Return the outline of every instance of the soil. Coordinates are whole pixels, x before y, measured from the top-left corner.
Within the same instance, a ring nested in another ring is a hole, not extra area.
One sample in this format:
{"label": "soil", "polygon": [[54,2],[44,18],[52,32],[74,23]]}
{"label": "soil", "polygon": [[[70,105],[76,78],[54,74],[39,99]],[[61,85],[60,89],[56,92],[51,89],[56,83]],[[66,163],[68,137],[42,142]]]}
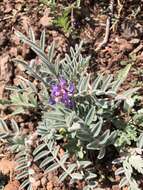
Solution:
{"label": "soil", "polygon": [[[74,45],[82,40],[84,41],[83,54],[87,55],[91,55],[90,68],[91,72],[109,73],[116,74],[120,69],[125,67],[130,62],[132,65],[129,75],[123,87],[126,89],[132,86],[137,86],[142,84],[143,78],[143,10],[143,0],[132,0],[120,1],[124,4],[122,8],[115,1],[113,21],[111,25],[109,40],[101,50],[97,52],[95,50],[103,40],[105,33],[106,23],[108,12],[106,11],[109,5],[108,1],[103,0],[97,3],[92,0],[84,0],[81,4],[81,9],[75,9],[73,12],[73,24],[72,33],[69,35],[63,32],[61,28],[57,27],[53,24],[54,14],[59,14],[63,6],[68,5],[72,1],[58,1],[57,6],[53,11],[48,5],[40,3],[42,1],[34,0],[1,0],[0,3],[0,100],[5,99],[9,97],[9,92],[5,90],[6,85],[18,84],[18,75],[26,76],[20,65],[14,65],[13,60],[15,58],[22,58],[28,62],[36,58],[36,55],[31,51],[27,45],[21,43],[15,34],[16,30],[20,31],[28,36],[29,25],[33,28],[37,39],[39,38],[40,34],[45,27],[46,31],[46,50],[53,40],[56,42],[56,52],[62,57],[64,53],[69,51],[69,47]],[[68,184],[58,183],[57,171],[49,174],[47,178],[45,178],[37,166],[32,166],[37,168],[38,173],[37,180],[40,183],[39,190],[69,190],[74,189],[82,190],[84,185],[82,182],[77,183],[76,187],[72,187]],[[28,133],[33,130],[36,123],[36,119],[29,116],[23,117],[18,117],[14,117],[20,126]],[[9,177],[4,179],[4,176],[9,176],[9,172],[14,168],[10,168],[4,175],[0,176],[0,180],[4,181],[5,190],[18,190],[19,184],[13,174],[12,181]],[[111,190],[119,190],[118,186],[119,178],[116,179],[115,176],[110,176],[114,180],[107,179],[99,189]],[[8,150],[5,155],[6,146],[5,148],[0,143],[0,159],[4,157],[5,159],[10,161],[13,157]],[[8,118],[8,111],[6,107],[0,104],[0,113],[2,119]],[[113,169],[109,165],[107,177]],[[137,5],[140,5],[140,11],[137,6]]]}

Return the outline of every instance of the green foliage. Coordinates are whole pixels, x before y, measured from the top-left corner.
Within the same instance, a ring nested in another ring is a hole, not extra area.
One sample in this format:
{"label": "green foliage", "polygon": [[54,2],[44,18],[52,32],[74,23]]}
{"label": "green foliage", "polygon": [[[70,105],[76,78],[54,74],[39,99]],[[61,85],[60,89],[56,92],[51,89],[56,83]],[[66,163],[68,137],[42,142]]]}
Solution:
{"label": "green foliage", "polygon": [[136,112],[133,118],[133,119],[136,124],[137,125],[141,127],[142,129],[143,127],[143,109],[141,109],[137,111],[137,114]]}
{"label": "green foliage", "polygon": [[[131,149],[126,156],[121,157],[121,159],[120,163],[122,163],[122,167],[118,168],[115,172],[115,175],[122,175],[122,178],[119,185],[120,187],[121,188],[125,186],[128,186],[130,190],[142,190],[139,187],[140,183],[139,179],[140,179],[138,174],[141,174],[142,177],[143,173],[143,160],[142,156],[143,140],[143,134],[142,134],[138,137],[137,141],[136,146],[137,144],[137,148]],[[113,161],[113,163],[119,164],[118,163],[120,162]]]}
{"label": "green foliage", "polygon": [[136,127],[132,124],[129,123],[128,125],[124,126],[123,126],[122,130],[119,130],[118,134],[118,138],[116,144],[117,142],[117,146],[119,146],[123,147],[125,145],[131,145],[132,142],[136,142],[137,140],[137,131]]}
{"label": "green foliage", "polygon": [[19,173],[17,176],[17,180],[23,180],[23,182],[21,184],[19,189],[23,189],[27,188],[28,190],[32,190],[34,185],[32,184],[36,181],[34,181],[32,175],[34,174],[34,170],[31,169],[30,166],[31,168],[30,156],[27,149],[23,149],[25,150],[19,152],[17,155],[17,161],[18,165],[16,169]]}
{"label": "green foliage", "polygon": [[70,34],[71,30],[71,26],[70,19],[69,15],[71,10],[68,8],[64,10],[61,16],[59,16],[55,19],[54,24],[62,29],[64,33]]}
{"label": "green foliage", "polygon": [[0,122],[0,139],[2,140],[6,140],[7,142],[10,146],[11,151],[14,152],[18,152],[22,150],[25,146],[25,141],[26,137],[23,135],[22,135],[20,130],[16,122],[14,121],[16,120],[11,120],[11,123],[9,127],[5,121],[1,119]]}
{"label": "green foliage", "polygon": [[137,172],[141,174],[143,174],[143,158],[139,155],[134,154],[134,155],[127,156],[125,160],[124,160],[122,164],[124,166],[122,167],[117,170],[116,171],[115,175],[123,174],[126,176],[122,178],[119,185],[120,187],[121,188],[127,185],[128,185],[130,190],[140,190],[139,185],[135,177],[135,172]]}
{"label": "green foliage", "polygon": [[[60,147],[55,145],[55,141],[51,140],[47,142],[44,139],[44,143],[39,145],[34,151],[33,153],[34,155],[34,160],[35,162],[42,159],[43,160],[40,165],[41,168],[44,168],[44,172],[48,173],[49,172],[59,168],[62,168],[63,172],[59,177],[59,180],[62,181],[68,176],[72,177],[71,178],[71,180],[80,180],[84,178],[89,178],[91,174],[87,176],[84,176],[84,173],[78,171],[77,173],[77,169],[79,166],[81,170],[82,166],[84,168],[88,167],[91,163],[88,161],[79,161],[78,163],[74,163],[72,164],[68,162],[69,156],[70,155],[66,152],[65,151],[64,155],[60,156],[59,151]],[[93,178],[96,177],[94,174]]]}

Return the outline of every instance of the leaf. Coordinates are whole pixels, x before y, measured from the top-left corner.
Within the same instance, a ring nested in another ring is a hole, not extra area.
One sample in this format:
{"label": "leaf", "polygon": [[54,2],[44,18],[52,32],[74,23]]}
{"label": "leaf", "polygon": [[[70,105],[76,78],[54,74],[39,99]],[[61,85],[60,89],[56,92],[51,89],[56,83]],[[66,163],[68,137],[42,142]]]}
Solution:
{"label": "leaf", "polygon": [[130,183],[130,189],[133,190],[141,190],[138,185],[135,179],[132,178],[129,183]]}
{"label": "leaf", "polygon": [[48,53],[48,57],[49,63],[53,64],[52,63],[53,59],[55,55],[55,42],[53,42],[49,49]]}
{"label": "leaf", "polygon": [[88,143],[86,147],[87,147],[87,149],[95,150],[99,150],[101,147],[99,144],[99,140],[97,139],[95,140],[90,143]]}
{"label": "leaf", "polygon": [[41,162],[40,167],[43,168],[44,167],[51,162],[55,160],[54,159],[53,156],[50,156],[46,158]]}
{"label": "leaf", "polygon": [[29,179],[25,179],[27,180],[24,180],[20,186],[19,190],[20,189],[23,189],[30,184],[30,183]]}
{"label": "leaf", "polygon": [[103,76],[104,75],[99,75],[94,81],[92,85],[92,91],[93,93],[96,92],[97,89],[102,80]]}
{"label": "leaf", "polygon": [[79,82],[78,90],[80,94],[85,93],[83,92],[87,92],[90,78],[90,75],[83,77]]}
{"label": "leaf", "polygon": [[117,131],[116,130],[112,132],[111,133],[107,141],[107,145],[114,144],[117,137]]}
{"label": "leaf", "polygon": [[47,146],[44,142],[43,144],[38,145],[38,148],[37,146],[33,152],[33,155],[36,155],[38,153]]}
{"label": "leaf", "polygon": [[117,91],[120,86],[124,81],[127,77],[128,74],[131,67],[131,64],[128,64],[124,69],[120,70],[117,76],[117,80],[113,83],[112,87],[112,91],[118,92]]}
{"label": "leaf", "polygon": [[43,51],[44,50],[39,49],[41,48],[39,47],[25,36],[21,33],[17,31],[16,33],[19,38],[25,43],[29,45],[34,52],[39,56],[49,71],[49,72],[55,76],[56,75],[54,67],[55,66],[49,63],[46,55]]}
{"label": "leaf", "polygon": [[82,180],[83,179],[83,175],[79,173],[72,173],[72,178],[78,180]]}
{"label": "leaf", "polygon": [[99,138],[99,143],[100,145],[104,145],[107,141],[109,138],[110,130],[109,129],[105,131]]}
{"label": "leaf", "polygon": [[141,88],[139,87],[135,87],[137,88],[132,88],[122,93],[121,96],[125,98],[129,98],[130,97]]}
{"label": "leaf", "polygon": [[29,31],[29,36],[31,40],[35,43],[36,42],[34,32],[32,28],[30,26]]}
{"label": "leaf", "polygon": [[86,180],[90,180],[97,177],[97,174],[90,172],[89,171],[88,177],[87,175]]}
{"label": "leaf", "polygon": [[69,175],[65,172],[63,172],[59,177],[59,181],[61,182],[65,180],[65,178]]}
{"label": "leaf", "polygon": [[123,166],[125,173],[125,174],[128,179],[131,178],[131,177],[133,170],[126,157],[126,160],[123,161]]}
{"label": "leaf", "polygon": [[27,164],[28,163],[21,163],[23,164],[19,164],[16,168],[17,171],[26,169],[28,167]]}
{"label": "leaf", "polygon": [[119,185],[120,188],[124,187],[124,186],[128,185],[128,181],[126,177],[123,177],[120,182]]}
{"label": "leaf", "polygon": [[121,167],[119,168],[115,171],[115,175],[119,175],[124,173],[124,169],[125,168]]}
{"label": "leaf", "polygon": [[100,159],[102,159],[105,155],[106,151],[105,147],[101,148],[100,150],[97,158]]}
{"label": "leaf", "polygon": [[34,160],[35,162],[46,156],[48,156],[50,152],[46,150],[44,150],[40,152],[34,157]]}
{"label": "leaf", "polygon": [[60,147],[61,146],[56,146],[58,147],[54,147],[53,154],[54,157],[57,157]]}
{"label": "leaf", "polygon": [[15,179],[19,180],[27,177],[29,174],[27,170],[25,170],[23,171],[15,177],[17,178]]}
{"label": "leaf", "polygon": [[67,153],[66,153],[61,157],[60,162],[61,164],[65,164],[66,160],[69,158],[69,154]]}
{"label": "leaf", "polygon": [[122,80],[122,82],[126,79],[128,74],[130,70],[132,65],[130,64],[128,64],[125,68],[120,70],[117,76],[117,80]]}
{"label": "leaf", "polygon": [[95,124],[91,124],[90,127],[91,131],[93,134],[93,136],[94,138],[98,136],[101,130],[103,124],[103,120],[101,118],[100,121]]}
{"label": "leaf", "polygon": [[143,174],[143,158],[139,155],[132,155],[131,157],[130,155],[129,162],[132,166],[134,168],[140,173]]}
{"label": "leaf", "polygon": [[125,99],[123,107],[125,111],[129,112],[133,107],[134,105],[134,100],[132,98],[128,98],[126,99]]}
{"label": "leaf", "polygon": [[11,122],[12,128],[14,132],[19,132],[19,128],[18,125],[15,120],[12,119]]}
{"label": "leaf", "polygon": [[72,173],[76,167],[76,164],[70,164],[68,167],[67,171],[68,173]]}
{"label": "leaf", "polygon": [[47,86],[47,84],[43,79],[42,77],[41,79],[41,75],[40,77],[32,68],[31,69],[29,65],[28,67],[28,65],[25,61],[17,59],[12,60],[16,63],[21,64],[25,67],[25,69],[31,73],[36,79],[40,81],[46,86]]}
{"label": "leaf", "polygon": [[61,166],[57,163],[55,163],[51,165],[47,168],[46,167],[45,173],[47,173],[48,171],[48,173],[59,168]]}
{"label": "leaf", "polygon": [[141,133],[138,139],[137,143],[137,147],[141,149],[143,148],[143,133]]}
{"label": "leaf", "polygon": [[91,108],[88,113],[85,119],[85,123],[86,125],[90,125],[92,122],[94,118],[95,114],[95,107],[91,107]]}
{"label": "leaf", "polygon": [[24,114],[25,112],[25,110],[21,107],[18,108],[14,111],[13,111],[11,115],[14,116],[15,115]]}
{"label": "leaf", "polygon": [[78,163],[80,166],[81,167],[85,168],[92,164],[92,162],[88,161],[79,161]]}
{"label": "leaf", "polygon": [[101,90],[104,92],[110,87],[111,83],[111,82],[113,78],[110,74],[109,76],[107,76],[103,82],[102,87],[101,85]]}

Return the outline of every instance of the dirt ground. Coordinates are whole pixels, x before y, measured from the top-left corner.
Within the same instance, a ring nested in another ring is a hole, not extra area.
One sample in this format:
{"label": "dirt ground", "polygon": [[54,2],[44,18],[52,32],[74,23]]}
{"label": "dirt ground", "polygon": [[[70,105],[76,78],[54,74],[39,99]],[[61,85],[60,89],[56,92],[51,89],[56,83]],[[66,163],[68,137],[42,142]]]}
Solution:
{"label": "dirt ground", "polygon": [[[33,28],[37,39],[39,38],[40,34],[45,27],[46,31],[46,50],[53,40],[56,42],[56,52],[62,57],[64,53],[69,51],[69,47],[74,45],[82,40],[84,41],[83,54],[87,55],[91,55],[90,68],[92,72],[110,73],[115,74],[122,68],[124,68],[127,64],[131,63],[132,67],[124,87],[126,89],[132,86],[137,86],[142,84],[143,80],[143,10],[143,0],[131,0],[123,1],[122,8],[115,0],[113,21],[110,27],[110,33],[108,41],[98,52],[96,49],[103,40],[105,35],[106,23],[108,13],[104,10],[108,7],[109,1],[102,0],[101,3],[97,3],[91,0],[84,0],[80,10],[73,10],[73,30],[70,35],[65,34],[60,28],[54,26],[53,22],[55,11],[57,15],[60,12],[61,8],[65,3],[66,7],[71,1],[59,1],[54,13],[52,11],[49,6],[41,3],[37,0],[1,0],[0,3],[0,100],[7,98],[10,94],[4,89],[8,85],[18,84],[18,75],[26,75],[21,70],[22,68],[18,65],[14,65],[13,60],[15,58],[24,58],[28,63],[32,59],[36,59],[36,55],[31,51],[27,45],[21,43],[15,34],[16,30],[20,31],[28,36],[29,25]],[[12,176],[12,180],[9,179],[10,174],[14,172],[14,165],[13,156],[9,151],[5,154],[7,147],[3,147],[2,143],[0,143],[0,171],[5,175],[0,177],[0,181],[2,181],[5,186],[4,190],[17,190],[19,186],[19,182]],[[81,181],[74,188],[67,184],[61,184],[59,185],[56,172],[48,175],[48,179],[41,175],[38,167],[37,170],[39,179],[42,178],[42,183],[41,190],[63,190],[73,189],[83,190],[83,185]],[[34,130],[33,121],[36,121],[34,117],[29,123],[29,118],[16,117],[15,118],[24,130]],[[100,189],[111,190],[119,190],[118,183],[119,179],[117,178],[112,183],[107,181],[107,183]],[[0,117],[3,119],[8,118],[8,111],[4,106],[0,105]],[[119,18],[116,23],[115,16]],[[138,5],[140,5],[140,10],[138,10]]]}

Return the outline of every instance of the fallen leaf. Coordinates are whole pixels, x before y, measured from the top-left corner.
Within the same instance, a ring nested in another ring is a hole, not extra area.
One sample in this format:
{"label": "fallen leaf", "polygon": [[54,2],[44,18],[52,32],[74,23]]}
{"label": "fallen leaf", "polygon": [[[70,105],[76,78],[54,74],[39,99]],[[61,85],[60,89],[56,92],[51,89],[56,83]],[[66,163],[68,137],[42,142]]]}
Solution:
{"label": "fallen leaf", "polygon": [[16,180],[10,182],[5,186],[4,190],[18,190],[20,186],[20,183]]}

